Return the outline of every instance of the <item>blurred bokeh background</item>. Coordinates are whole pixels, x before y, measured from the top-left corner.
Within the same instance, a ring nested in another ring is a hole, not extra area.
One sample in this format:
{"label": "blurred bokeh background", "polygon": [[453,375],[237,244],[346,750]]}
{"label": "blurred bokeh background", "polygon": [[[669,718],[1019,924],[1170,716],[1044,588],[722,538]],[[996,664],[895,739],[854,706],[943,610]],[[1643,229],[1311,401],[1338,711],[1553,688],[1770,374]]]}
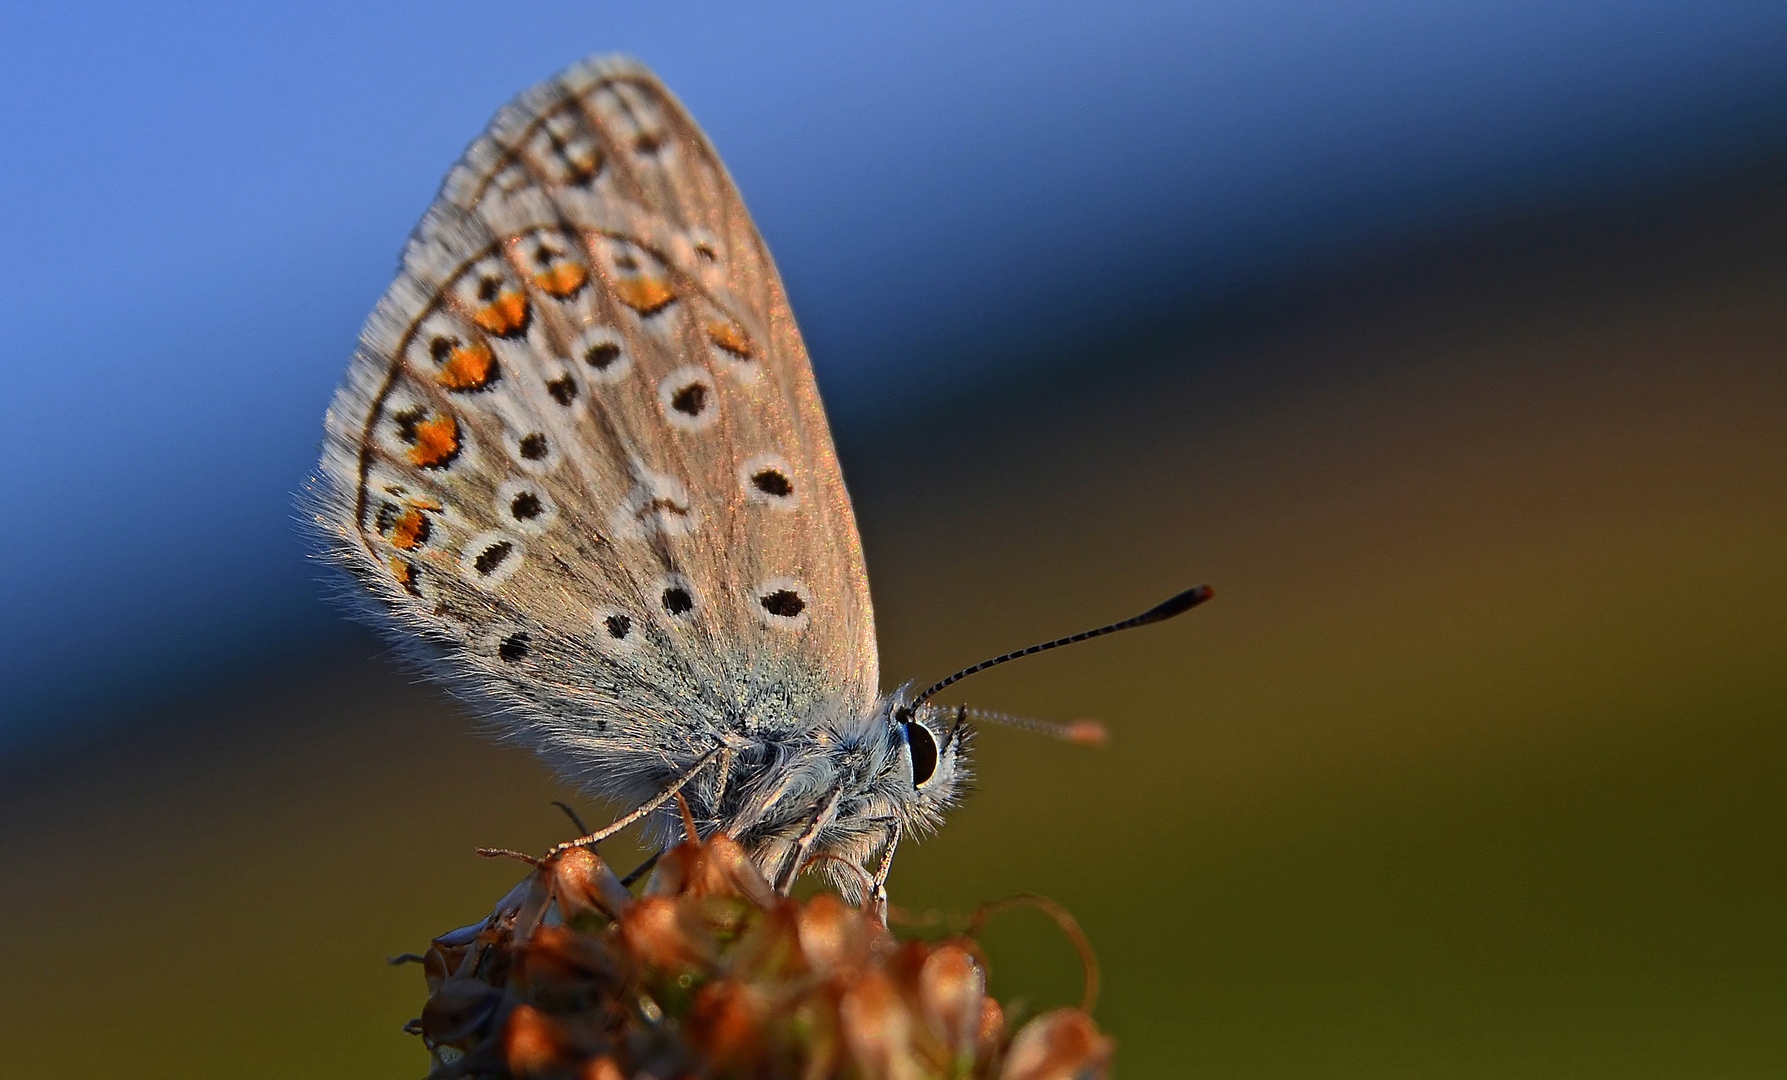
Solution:
{"label": "blurred bokeh background", "polygon": [[[559,788],[529,757],[494,743],[329,606],[292,507],[356,332],[444,171],[504,99],[589,51],[630,50],[654,66],[710,131],[779,259],[826,394],[865,534],[888,678],[928,678],[993,652],[1130,613],[1185,585],[1211,581],[1218,601],[1181,621],[1004,668],[961,687],[973,704],[1054,717],[1101,716],[1115,739],[1096,752],[986,731],[974,796],[937,838],[903,849],[893,888],[905,907],[953,913],[1023,890],[1050,894],[1080,916],[1105,965],[1100,1020],[1117,1036],[1122,1076],[1779,1077],[1787,1068],[1787,7],[1774,3],[1329,4],[1221,1],[1198,5],[905,4],[875,12],[837,5],[5,5],[0,286],[12,305],[0,421],[17,458],[0,476],[9,545],[0,580],[0,780],[0,1032],[18,1076],[419,1076],[425,1055],[398,1027],[420,1006],[420,976],[381,961],[483,913],[516,875],[470,854],[481,843],[535,848],[564,835]],[[1013,914],[990,933],[995,991],[1048,1006],[1078,995],[1074,955],[1042,919]]]}

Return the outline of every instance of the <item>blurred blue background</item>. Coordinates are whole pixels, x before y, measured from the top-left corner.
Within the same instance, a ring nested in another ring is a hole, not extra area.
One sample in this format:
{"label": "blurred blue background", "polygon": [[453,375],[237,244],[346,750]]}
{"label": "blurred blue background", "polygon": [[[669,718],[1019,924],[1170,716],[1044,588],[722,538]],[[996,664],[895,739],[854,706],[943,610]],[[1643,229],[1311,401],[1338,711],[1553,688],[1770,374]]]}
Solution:
{"label": "blurred blue background", "polygon": [[328,636],[334,626],[295,528],[292,499],[313,459],[321,413],[401,244],[447,167],[503,100],[588,51],[627,50],[649,61],[702,121],[734,172],[783,269],[838,428],[860,432],[1016,362],[1112,364],[1113,346],[1342,258],[1542,207],[1587,203],[1782,148],[1787,133],[1787,7],[1777,3],[1327,4],[1256,2],[1193,4],[640,5],[576,4],[6,4],[0,40],[0,132],[9,148],[0,178],[0,285],[12,306],[0,419],[21,460],[0,474],[10,544],[0,582],[0,755],[53,745],[120,716],[120,694],[135,699]]}

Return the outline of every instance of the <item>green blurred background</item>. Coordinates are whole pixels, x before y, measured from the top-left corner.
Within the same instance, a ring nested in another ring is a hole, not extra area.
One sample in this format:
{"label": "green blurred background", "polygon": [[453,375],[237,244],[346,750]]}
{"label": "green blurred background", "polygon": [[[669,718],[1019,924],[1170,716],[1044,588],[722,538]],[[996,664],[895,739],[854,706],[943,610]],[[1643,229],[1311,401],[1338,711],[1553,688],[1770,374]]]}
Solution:
{"label": "green blurred background", "polygon": [[[1086,263],[1080,282],[1112,312],[1061,335],[1004,333],[997,355],[881,412],[852,404],[835,423],[867,547],[888,681],[930,678],[1003,649],[1121,617],[1193,583],[1213,583],[1217,600],[1181,620],[1011,665],[961,685],[961,699],[991,709],[1106,722],[1111,744],[1085,750],[994,727],[980,736],[975,791],[938,836],[903,847],[891,887],[904,908],[963,916],[984,900],[1036,891],[1077,915],[1103,963],[1100,1021],[1116,1036],[1123,1077],[1783,1077],[1787,1057],[1787,197],[1781,127],[1751,148],[1588,197],[1524,200],[1187,291],[1145,278],[1161,264]],[[399,1027],[421,1007],[421,975],[381,960],[482,915],[518,875],[473,846],[541,847],[567,834],[552,799],[581,803],[524,754],[476,735],[474,722],[364,636],[309,623],[251,654],[232,652],[181,612],[167,631],[218,650],[209,662],[82,706],[84,732],[0,761],[0,937],[14,975],[0,983],[1,1074],[108,1078],[419,1076],[426,1055]],[[1044,917],[1018,911],[987,932],[995,993],[1045,1007],[1078,999],[1078,960]],[[346,349],[314,361],[323,395]],[[1167,296],[1138,317],[1113,295]],[[105,671],[93,655],[45,671]]]}

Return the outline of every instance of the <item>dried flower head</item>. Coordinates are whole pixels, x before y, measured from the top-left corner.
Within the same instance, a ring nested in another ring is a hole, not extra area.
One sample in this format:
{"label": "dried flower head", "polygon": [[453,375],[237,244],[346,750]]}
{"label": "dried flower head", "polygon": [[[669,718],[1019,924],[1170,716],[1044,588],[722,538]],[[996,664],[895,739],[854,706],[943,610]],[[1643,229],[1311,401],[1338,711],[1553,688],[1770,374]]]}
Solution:
{"label": "dried flower head", "polygon": [[423,959],[430,995],[421,1017],[409,1026],[425,1039],[433,1058],[432,1080],[454,1077],[583,1080],[686,1077],[1042,1080],[1104,1076],[1112,1048],[1083,1009],[1063,1008],[1037,1016],[1011,1035],[1001,1006],[985,994],[985,964],[973,939],[898,940],[874,912],[852,908],[830,893],[805,901],[779,896],[733,840],[718,834],[668,851],[640,896],[633,896],[595,853],[577,848],[542,863],[481,922],[437,937]]}

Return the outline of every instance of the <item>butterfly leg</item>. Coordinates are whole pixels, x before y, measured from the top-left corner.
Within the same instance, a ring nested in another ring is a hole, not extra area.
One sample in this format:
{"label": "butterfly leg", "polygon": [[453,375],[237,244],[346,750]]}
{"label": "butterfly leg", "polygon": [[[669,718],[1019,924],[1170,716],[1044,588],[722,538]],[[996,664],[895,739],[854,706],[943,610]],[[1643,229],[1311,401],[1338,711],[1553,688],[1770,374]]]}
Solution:
{"label": "butterfly leg", "polygon": [[843,795],[843,787],[834,787],[825,803],[809,823],[795,844],[793,852],[783,868],[777,886],[777,891],[784,896],[788,894],[795,880],[805,865],[809,854],[823,828],[833,820]]}
{"label": "butterfly leg", "polygon": [[716,747],[701,757],[689,770],[644,804],[604,828],[585,836],[558,844],[548,851],[545,858],[550,859],[572,848],[588,846],[601,842],[651,813],[675,796],[680,790],[720,755],[724,747]]}
{"label": "butterfly leg", "polygon": [[722,810],[722,801],[728,784],[730,769],[736,753],[735,749],[730,745],[725,745],[721,748],[711,804],[715,815],[723,821],[725,816]]}
{"label": "butterfly leg", "polygon": [[662,858],[663,850],[652,854],[620,880],[623,887],[629,888],[642,877],[653,869]]}
{"label": "butterfly leg", "polygon": [[[718,773],[713,799],[716,814],[727,785],[731,763],[736,755],[736,750],[729,745],[721,748],[718,765]],[[651,871],[660,860],[667,848],[652,854],[621,879],[623,887],[630,887],[640,878]]]}
{"label": "butterfly leg", "polygon": [[899,820],[895,819],[890,826],[888,839],[880,865],[874,877],[871,895],[871,902],[885,926],[887,916],[888,902],[886,882],[890,874],[894,854],[902,835],[902,829]]}

